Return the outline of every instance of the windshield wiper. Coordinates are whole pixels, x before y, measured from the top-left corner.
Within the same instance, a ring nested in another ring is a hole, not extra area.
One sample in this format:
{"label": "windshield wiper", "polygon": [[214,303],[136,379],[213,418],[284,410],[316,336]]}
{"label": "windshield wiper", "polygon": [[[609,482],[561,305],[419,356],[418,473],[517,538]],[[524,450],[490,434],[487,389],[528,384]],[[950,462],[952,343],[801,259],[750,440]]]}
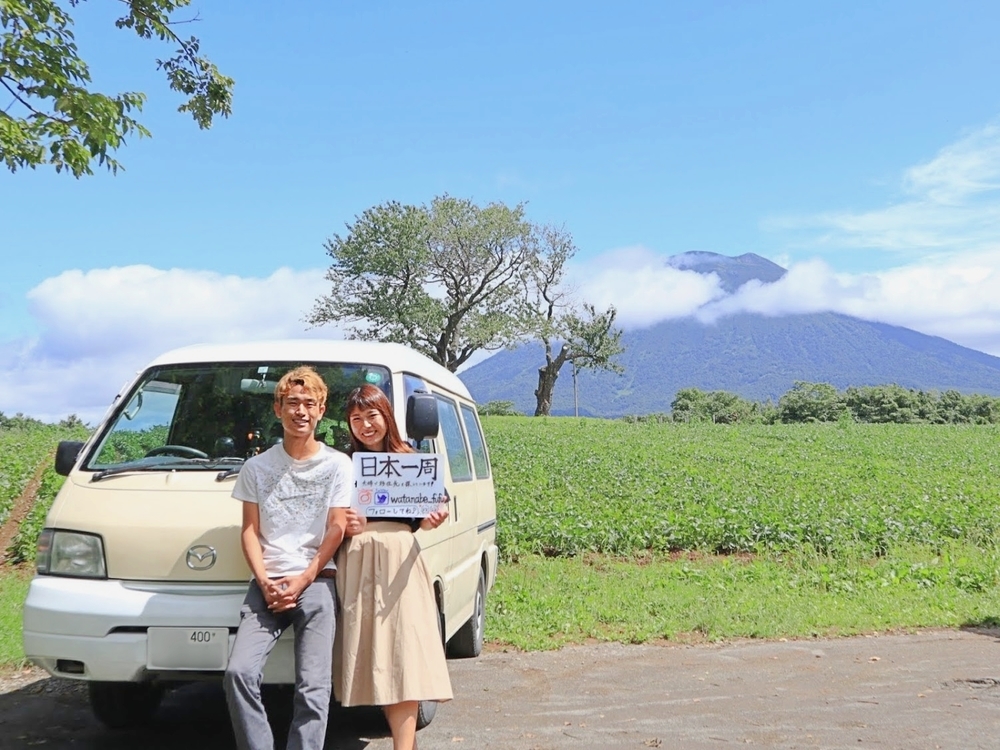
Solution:
{"label": "windshield wiper", "polygon": [[108,477],[135,472],[166,471],[190,471],[213,470],[225,465],[239,464],[233,468],[220,472],[219,479],[224,478],[232,474],[237,474],[245,459],[237,457],[226,457],[215,459],[187,458],[177,458],[169,461],[152,464],[123,466],[113,467],[96,472],[90,477],[90,482],[100,481]]}
{"label": "windshield wiper", "polygon": [[242,465],[239,465],[220,472],[216,476],[216,481],[223,481],[228,478],[235,476],[239,474],[242,467]]}
{"label": "windshield wiper", "polygon": [[219,472],[216,477],[216,481],[222,481],[233,476],[236,476],[240,471],[246,459],[238,457],[225,457],[217,460],[214,464],[236,464],[235,466]]}
{"label": "windshield wiper", "polygon": [[174,464],[160,464],[162,465],[142,466],[129,466],[115,467],[95,472],[90,478],[90,482],[95,482],[100,481],[106,478],[127,473],[172,470],[168,467],[174,466]]}

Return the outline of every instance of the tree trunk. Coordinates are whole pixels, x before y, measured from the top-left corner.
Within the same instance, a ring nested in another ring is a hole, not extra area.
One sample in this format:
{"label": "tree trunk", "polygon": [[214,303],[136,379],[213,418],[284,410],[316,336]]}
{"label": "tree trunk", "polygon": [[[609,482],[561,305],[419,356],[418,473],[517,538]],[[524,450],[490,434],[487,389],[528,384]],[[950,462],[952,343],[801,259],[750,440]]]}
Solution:
{"label": "tree trunk", "polygon": [[536,401],[536,410],[534,416],[548,416],[551,410],[552,394],[560,370],[563,365],[571,356],[569,348],[565,343],[560,347],[558,355],[553,359],[551,355],[551,345],[547,339],[543,339],[546,351],[546,365],[538,369],[538,386],[535,391]]}
{"label": "tree trunk", "polygon": [[546,416],[550,415],[553,388],[558,377],[558,371],[561,364],[556,361],[551,361],[544,366],[538,369],[538,385],[535,391],[536,401],[536,408],[534,416]]}

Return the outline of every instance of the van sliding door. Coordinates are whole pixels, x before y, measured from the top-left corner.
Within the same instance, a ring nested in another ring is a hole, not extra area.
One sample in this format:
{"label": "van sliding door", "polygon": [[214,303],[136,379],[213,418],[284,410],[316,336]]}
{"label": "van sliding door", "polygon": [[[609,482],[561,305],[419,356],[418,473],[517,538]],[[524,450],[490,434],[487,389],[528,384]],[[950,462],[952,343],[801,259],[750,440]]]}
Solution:
{"label": "van sliding door", "polygon": [[450,632],[470,617],[478,580],[479,560],[477,527],[478,507],[477,484],[474,480],[473,462],[464,431],[458,405],[454,400],[441,394],[437,394],[440,429],[439,437],[443,442],[443,450],[437,449],[446,455],[450,477],[451,551],[448,575],[450,579],[450,591],[445,602],[445,612]]}

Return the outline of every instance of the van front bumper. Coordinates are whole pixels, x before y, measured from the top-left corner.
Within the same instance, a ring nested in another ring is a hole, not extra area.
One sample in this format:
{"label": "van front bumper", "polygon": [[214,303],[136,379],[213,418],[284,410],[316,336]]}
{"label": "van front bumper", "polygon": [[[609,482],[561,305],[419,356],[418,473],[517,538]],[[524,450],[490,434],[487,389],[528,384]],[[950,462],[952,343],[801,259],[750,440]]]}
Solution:
{"label": "van front bumper", "polygon": [[[194,672],[182,670],[149,670],[148,665],[148,627],[215,628],[228,630],[228,654],[231,650],[239,620],[239,612],[247,590],[247,583],[175,584],[138,581],[92,580],[39,575],[32,579],[23,611],[23,642],[26,656],[54,676],[93,681],[133,682],[152,679],[181,680],[193,678]],[[269,655],[263,681],[273,683],[294,682],[292,636],[290,628]],[[221,677],[222,670],[208,674]]]}

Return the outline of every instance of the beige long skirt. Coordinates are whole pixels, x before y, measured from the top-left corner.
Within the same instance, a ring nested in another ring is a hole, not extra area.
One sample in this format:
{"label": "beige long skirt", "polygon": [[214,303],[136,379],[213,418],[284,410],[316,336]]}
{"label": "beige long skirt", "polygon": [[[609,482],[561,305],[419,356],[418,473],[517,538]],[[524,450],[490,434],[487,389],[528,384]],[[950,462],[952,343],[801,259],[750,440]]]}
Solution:
{"label": "beige long skirt", "polygon": [[398,522],[370,521],[364,533],[344,541],[337,559],[337,588],[341,606],[341,617],[337,624],[334,652],[334,684],[336,696],[343,706],[369,705],[384,706],[412,700],[448,700],[452,698],[452,689],[438,627],[432,580],[420,554],[419,544],[408,526]]}

